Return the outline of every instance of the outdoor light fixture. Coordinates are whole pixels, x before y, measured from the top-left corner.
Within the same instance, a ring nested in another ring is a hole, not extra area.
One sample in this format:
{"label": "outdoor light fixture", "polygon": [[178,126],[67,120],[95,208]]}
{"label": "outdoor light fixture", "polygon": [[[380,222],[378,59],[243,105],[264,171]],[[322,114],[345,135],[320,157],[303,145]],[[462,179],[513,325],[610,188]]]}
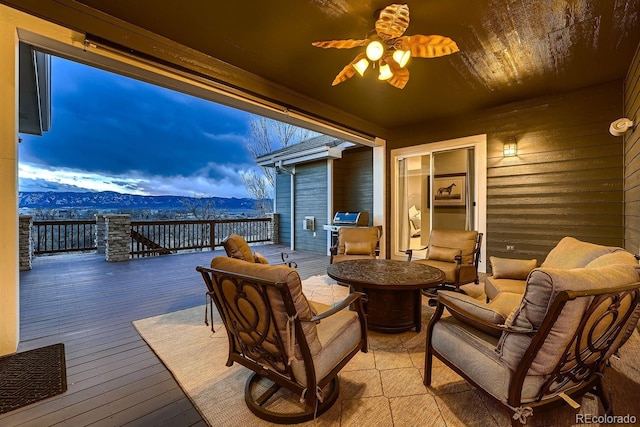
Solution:
{"label": "outdoor light fixture", "polygon": [[633,129],[635,127],[633,121],[627,118],[621,118],[611,123],[609,130],[612,136],[623,136],[629,129]]}
{"label": "outdoor light fixture", "polygon": [[516,156],[517,154],[517,144],[514,137],[511,142],[504,143],[503,146],[503,154],[505,157]]}
{"label": "outdoor light fixture", "polygon": [[375,30],[371,32],[368,38],[361,40],[334,40],[312,42],[313,47],[348,49],[356,47],[365,47],[365,52],[360,54],[342,69],[331,84],[334,86],[347,80],[357,73],[363,76],[371,64],[379,69],[378,79],[385,81],[397,88],[402,89],[409,80],[409,72],[406,67],[410,57],[427,58],[433,58],[451,54],[459,51],[457,44],[448,37],[436,35],[425,35],[403,36],[409,24],[409,7],[405,4],[393,4],[381,10],[375,23]]}

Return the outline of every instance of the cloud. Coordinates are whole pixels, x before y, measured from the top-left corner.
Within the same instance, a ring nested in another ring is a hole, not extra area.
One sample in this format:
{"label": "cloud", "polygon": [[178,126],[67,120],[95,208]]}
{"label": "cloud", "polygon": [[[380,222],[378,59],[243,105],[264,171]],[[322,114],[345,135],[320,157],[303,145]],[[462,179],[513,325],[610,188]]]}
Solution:
{"label": "cloud", "polygon": [[250,133],[249,122],[250,114],[205,100],[54,57],[52,61],[52,129],[42,136],[20,135],[23,141],[19,147],[20,169],[20,190],[35,189],[83,189],[87,191],[118,191],[133,194],[197,194],[236,197],[247,197],[238,173],[255,167],[252,157],[243,143]]}
{"label": "cloud", "polygon": [[134,171],[124,175],[110,175],[67,168],[51,168],[22,162],[19,166],[19,181],[20,191],[74,191],[78,192],[113,191],[126,194],[147,195],[170,195],[235,197],[240,198],[249,197],[239,175],[245,170],[236,170],[228,166],[214,164],[189,176],[147,175]]}

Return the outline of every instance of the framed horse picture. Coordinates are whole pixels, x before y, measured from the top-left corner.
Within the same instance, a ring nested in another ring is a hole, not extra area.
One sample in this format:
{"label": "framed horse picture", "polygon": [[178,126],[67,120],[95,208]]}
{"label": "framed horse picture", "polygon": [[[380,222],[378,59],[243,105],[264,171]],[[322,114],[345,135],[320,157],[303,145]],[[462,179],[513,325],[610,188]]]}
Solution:
{"label": "framed horse picture", "polygon": [[458,206],[462,207],[466,206],[467,193],[466,188],[466,173],[460,174],[435,175],[433,179],[433,203],[434,207],[443,206]]}

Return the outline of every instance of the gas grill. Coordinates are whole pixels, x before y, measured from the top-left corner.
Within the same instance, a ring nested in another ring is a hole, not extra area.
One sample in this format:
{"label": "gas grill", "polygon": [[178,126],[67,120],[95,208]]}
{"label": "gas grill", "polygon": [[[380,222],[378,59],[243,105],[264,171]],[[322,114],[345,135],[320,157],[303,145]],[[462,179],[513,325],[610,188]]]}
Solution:
{"label": "gas grill", "polygon": [[337,242],[338,230],[342,227],[364,227],[369,226],[369,213],[365,211],[353,212],[339,211],[335,213],[332,224],[324,225],[323,228],[331,233],[331,243],[333,246]]}

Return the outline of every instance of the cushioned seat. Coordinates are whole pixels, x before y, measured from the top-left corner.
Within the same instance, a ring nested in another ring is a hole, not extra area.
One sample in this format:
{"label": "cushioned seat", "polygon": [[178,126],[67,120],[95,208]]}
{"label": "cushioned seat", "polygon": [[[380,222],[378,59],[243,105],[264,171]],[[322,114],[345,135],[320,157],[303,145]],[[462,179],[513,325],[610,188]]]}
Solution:
{"label": "cushioned seat", "polygon": [[[617,264],[572,269],[536,268],[528,276],[523,294],[501,292],[490,302],[486,303],[456,292],[442,291],[438,293],[436,310],[427,328],[427,350],[425,360],[425,385],[430,386],[432,378],[432,356],[437,357],[476,387],[497,401],[513,415],[512,425],[522,425],[537,407],[576,398],[591,390],[599,396],[606,411],[610,411],[610,404],[603,390],[602,378],[607,359],[623,345],[636,326],[640,312],[640,275],[636,264]],[[445,308],[451,313],[450,317],[442,317]]]}
{"label": "cushioned seat", "polygon": [[[250,410],[259,417],[271,422],[284,423],[298,423],[313,419],[331,407],[338,395],[338,373],[347,362],[360,351],[367,352],[367,331],[361,293],[354,292],[346,299],[333,307],[307,300],[302,290],[300,278],[296,270],[285,265],[272,265],[253,263],[226,257],[215,257],[211,263],[211,268],[197,267],[205,282],[225,326],[229,340],[228,367],[237,362],[255,372],[248,380],[245,389],[245,400]],[[302,405],[297,411],[283,411],[276,392],[281,386],[298,395]]]}
{"label": "cushioned seat", "polygon": [[345,260],[364,259],[374,259],[378,256],[379,242],[382,232],[382,228],[378,226],[373,227],[341,227],[338,232],[337,244],[330,249],[331,254],[330,263],[340,262]]}
{"label": "cushioned seat", "polygon": [[478,284],[479,282],[477,273],[482,239],[482,234],[475,231],[445,230],[432,230],[431,232],[428,246],[420,250],[427,250],[425,259],[413,259],[414,250],[410,249],[406,251],[409,261],[425,264],[442,270],[445,274],[445,285],[457,290],[461,285],[472,282]]}

